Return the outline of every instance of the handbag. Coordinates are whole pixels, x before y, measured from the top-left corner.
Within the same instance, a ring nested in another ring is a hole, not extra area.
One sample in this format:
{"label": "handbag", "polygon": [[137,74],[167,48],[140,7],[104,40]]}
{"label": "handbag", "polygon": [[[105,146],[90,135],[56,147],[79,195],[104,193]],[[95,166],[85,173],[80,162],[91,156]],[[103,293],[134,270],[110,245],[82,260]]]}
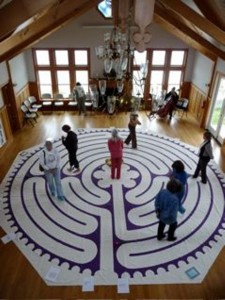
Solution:
{"label": "handbag", "polygon": [[[39,165],[39,171],[43,172],[44,170],[44,169],[40,163]],[[46,164],[46,161],[45,152],[43,149],[44,157],[44,164]]]}

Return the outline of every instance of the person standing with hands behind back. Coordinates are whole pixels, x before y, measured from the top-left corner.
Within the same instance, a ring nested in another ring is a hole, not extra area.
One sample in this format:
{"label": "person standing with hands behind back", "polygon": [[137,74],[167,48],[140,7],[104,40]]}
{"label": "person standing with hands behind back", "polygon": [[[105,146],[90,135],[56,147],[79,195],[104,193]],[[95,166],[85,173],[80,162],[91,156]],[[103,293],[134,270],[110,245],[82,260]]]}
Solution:
{"label": "person standing with hands behind back", "polygon": [[136,126],[139,125],[141,125],[141,123],[138,119],[138,114],[134,112],[133,111],[130,115],[130,120],[128,126],[130,132],[128,136],[125,141],[125,144],[129,145],[130,141],[132,142],[132,148],[135,149],[137,148],[136,130]]}
{"label": "person standing with hands behind back", "polygon": [[206,170],[208,164],[211,158],[212,159],[213,159],[213,155],[211,141],[211,134],[209,131],[205,131],[203,135],[203,139],[204,139],[203,143],[200,145],[199,152],[199,160],[195,171],[193,176],[191,177],[196,178],[197,178],[199,174],[200,170],[201,172],[201,181],[204,185],[205,184],[207,183],[207,179]]}
{"label": "person standing with hands behind back", "polygon": [[118,136],[118,131],[115,129],[113,129],[112,132],[112,136],[108,141],[108,146],[111,156],[111,178],[114,179],[115,177],[115,169],[117,172],[116,176],[118,180],[119,178],[120,180],[121,168],[123,152],[123,143],[122,139]]}
{"label": "person standing with hands behind back", "polygon": [[80,171],[79,167],[79,163],[76,155],[78,147],[78,143],[77,134],[73,131],[72,131],[70,126],[68,125],[64,125],[63,124],[62,129],[67,135],[66,137],[62,136],[62,143],[66,148],[68,151],[69,156],[69,160],[70,168],[67,170],[72,171],[74,167],[76,168],[75,172],[79,172]]}
{"label": "person standing with hands behind back", "polygon": [[58,152],[56,148],[53,147],[53,144],[51,140],[47,140],[45,143],[45,148],[41,153],[39,159],[40,164],[44,170],[45,177],[50,190],[52,197],[57,196],[58,199],[62,201],[65,199],[63,193],[60,176],[60,157]]}

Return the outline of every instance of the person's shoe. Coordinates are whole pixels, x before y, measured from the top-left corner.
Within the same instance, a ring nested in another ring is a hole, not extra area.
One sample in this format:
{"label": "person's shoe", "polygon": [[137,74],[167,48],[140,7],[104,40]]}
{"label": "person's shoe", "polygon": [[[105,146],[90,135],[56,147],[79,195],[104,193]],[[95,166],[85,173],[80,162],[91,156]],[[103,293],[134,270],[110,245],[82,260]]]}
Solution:
{"label": "person's shoe", "polygon": [[170,241],[174,241],[177,240],[177,237],[171,237],[166,240]]}
{"label": "person's shoe", "polygon": [[76,173],[80,172],[80,168],[76,169],[75,169],[73,173]]}
{"label": "person's shoe", "polygon": [[58,200],[63,201],[65,200],[65,197],[64,196],[60,196],[59,195]]}
{"label": "person's shoe", "polygon": [[53,192],[51,192],[51,196],[54,197],[55,197],[55,193]]}
{"label": "person's shoe", "polygon": [[74,168],[75,167],[71,167],[69,168],[66,169],[71,172]]}
{"label": "person's shoe", "polygon": [[194,178],[194,179],[198,177],[197,175],[193,175],[192,178]]}
{"label": "person's shoe", "polygon": [[111,176],[111,179],[115,179],[115,177]]}
{"label": "person's shoe", "polygon": [[157,238],[159,241],[166,237],[166,235],[164,234],[161,236],[157,236]]}
{"label": "person's shoe", "polygon": [[201,183],[206,184],[208,183],[205,181],[201,181]]}

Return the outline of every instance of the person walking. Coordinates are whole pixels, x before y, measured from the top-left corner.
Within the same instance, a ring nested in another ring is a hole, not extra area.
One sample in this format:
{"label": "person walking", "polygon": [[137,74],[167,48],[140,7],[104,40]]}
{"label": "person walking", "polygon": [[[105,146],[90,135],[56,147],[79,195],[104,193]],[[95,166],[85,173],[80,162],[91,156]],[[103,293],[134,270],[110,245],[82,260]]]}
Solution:
{"label": "person walking", "polygon": [[63,130],[66,134],[67,132],[67,136],[62,136],[62,143],[66,148],[68,151],[70,168],[67,170],[72,171],[75,167],[75,172],[80,172],[79,163],[77,159],[78,141],[77,134],[73,131],[72,131],[70,126],[68,125],[63,125],[62,128],[62,132]]}
{"label": "person walking", "polygon": [[122,139],[118,136],[118,131],[115,129],[113,129],[112,132],[112,136],[108,141],[108,148],[110,152],[111,158],[111,178],[114,179],[115,177],[115,171],[116,173],[116,178],[119,179],[120,179],[121,174],[121,170],[123,151],[123,143]]}
{"label": "person walking", "polygon": [[128,126],[129,130],[129,134],[126,139],[125,142],[128,146],[131,140],[132,146],[132,148],[135,149],[137,148],[136,130],[136,126],[139,125],[141,125],[141,123],[138,119],[138,114],[136,112],[132,112],[130,115],[130,118]]}
{"label": "person walking", "polygon": [[179,200],[177,196],[177,195],[181,190],[181,183],[177,180],[175,178],[171,178],[168,182],[166,188],[166,189],[161,190],[156,197],[155,202],[155,206],[157,218],[159,219],[159,222],[157,234],[157,240],[161,240],[167,236],[164,233],[165,225],[169,225],[168,235],[167,240],[170,241],[174,241],[178,238],[176,236],[175,238],[175,233],[177,226],[177,216],[179,208]]}
{"label": "person walking", "polygon": [[39,158],[39,162],[44,172],[48,187],[49,187],[51,195],[54,197],[57,196],[58,199],[62,201],[65,199],[64,196],[62,187],[61,183],[60,172],[60,157],[58,152],[56,148],[53,147],[53,143],[50,139],[45,142],[45,148],[41,153]]}
{"label": "person walking", "polygon": [[198,163],[193,176],[191,177],[196,178],[197,178],[199,174],[200,170],[201,172],[201,182],[204,184],[208,183],[207,182],[207,176],[206,172],[207,166],[211,158],[212,160],[213,158],[213,154],[211,142],[211,134],[210,132],[206,130],[203,134],[203,138],[204,140],[202,144],[200,146],[198,156],[199,154],[199,158]]}
{"label": "person walking", "polygon": [[86,114],[86,110],[85,103],[86,97],[85,92],[80,82],[77,82],[75,88],[74,86],[73,94],[75,97],[77,101],[79,114],[80,116],[83,111],[84,115]]}

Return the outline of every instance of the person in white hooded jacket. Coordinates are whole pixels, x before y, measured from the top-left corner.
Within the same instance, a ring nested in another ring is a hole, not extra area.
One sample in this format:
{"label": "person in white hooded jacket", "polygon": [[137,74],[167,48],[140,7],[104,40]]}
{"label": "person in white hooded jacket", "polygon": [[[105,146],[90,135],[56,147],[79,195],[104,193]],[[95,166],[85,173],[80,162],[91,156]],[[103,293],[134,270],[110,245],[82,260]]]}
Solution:
{"label": "person in white hooded jacket", "polygon": [[80,114],[81,116],[82,111],[85,115],[86,114],[86,110],[85,103],[86,97],[85,92],[83,88],[79,82],[77,82],[75,88],[74,86],[73,94],[75,97],[77,101],[78,105],[79,116]]}
{"label": "person in white hooded jacket", "polygon": [[62,201],[64,198],[63,190],[62,188],[60,174],[60,157],[58,152],[56,148],[53,147],[53,145],[52,141],[48,140],[45,143],[45,148],[41,153],[39,158],[39,162],[42,167],[44,171],[45,177],[52,196],[57,196],[58,199]]}

